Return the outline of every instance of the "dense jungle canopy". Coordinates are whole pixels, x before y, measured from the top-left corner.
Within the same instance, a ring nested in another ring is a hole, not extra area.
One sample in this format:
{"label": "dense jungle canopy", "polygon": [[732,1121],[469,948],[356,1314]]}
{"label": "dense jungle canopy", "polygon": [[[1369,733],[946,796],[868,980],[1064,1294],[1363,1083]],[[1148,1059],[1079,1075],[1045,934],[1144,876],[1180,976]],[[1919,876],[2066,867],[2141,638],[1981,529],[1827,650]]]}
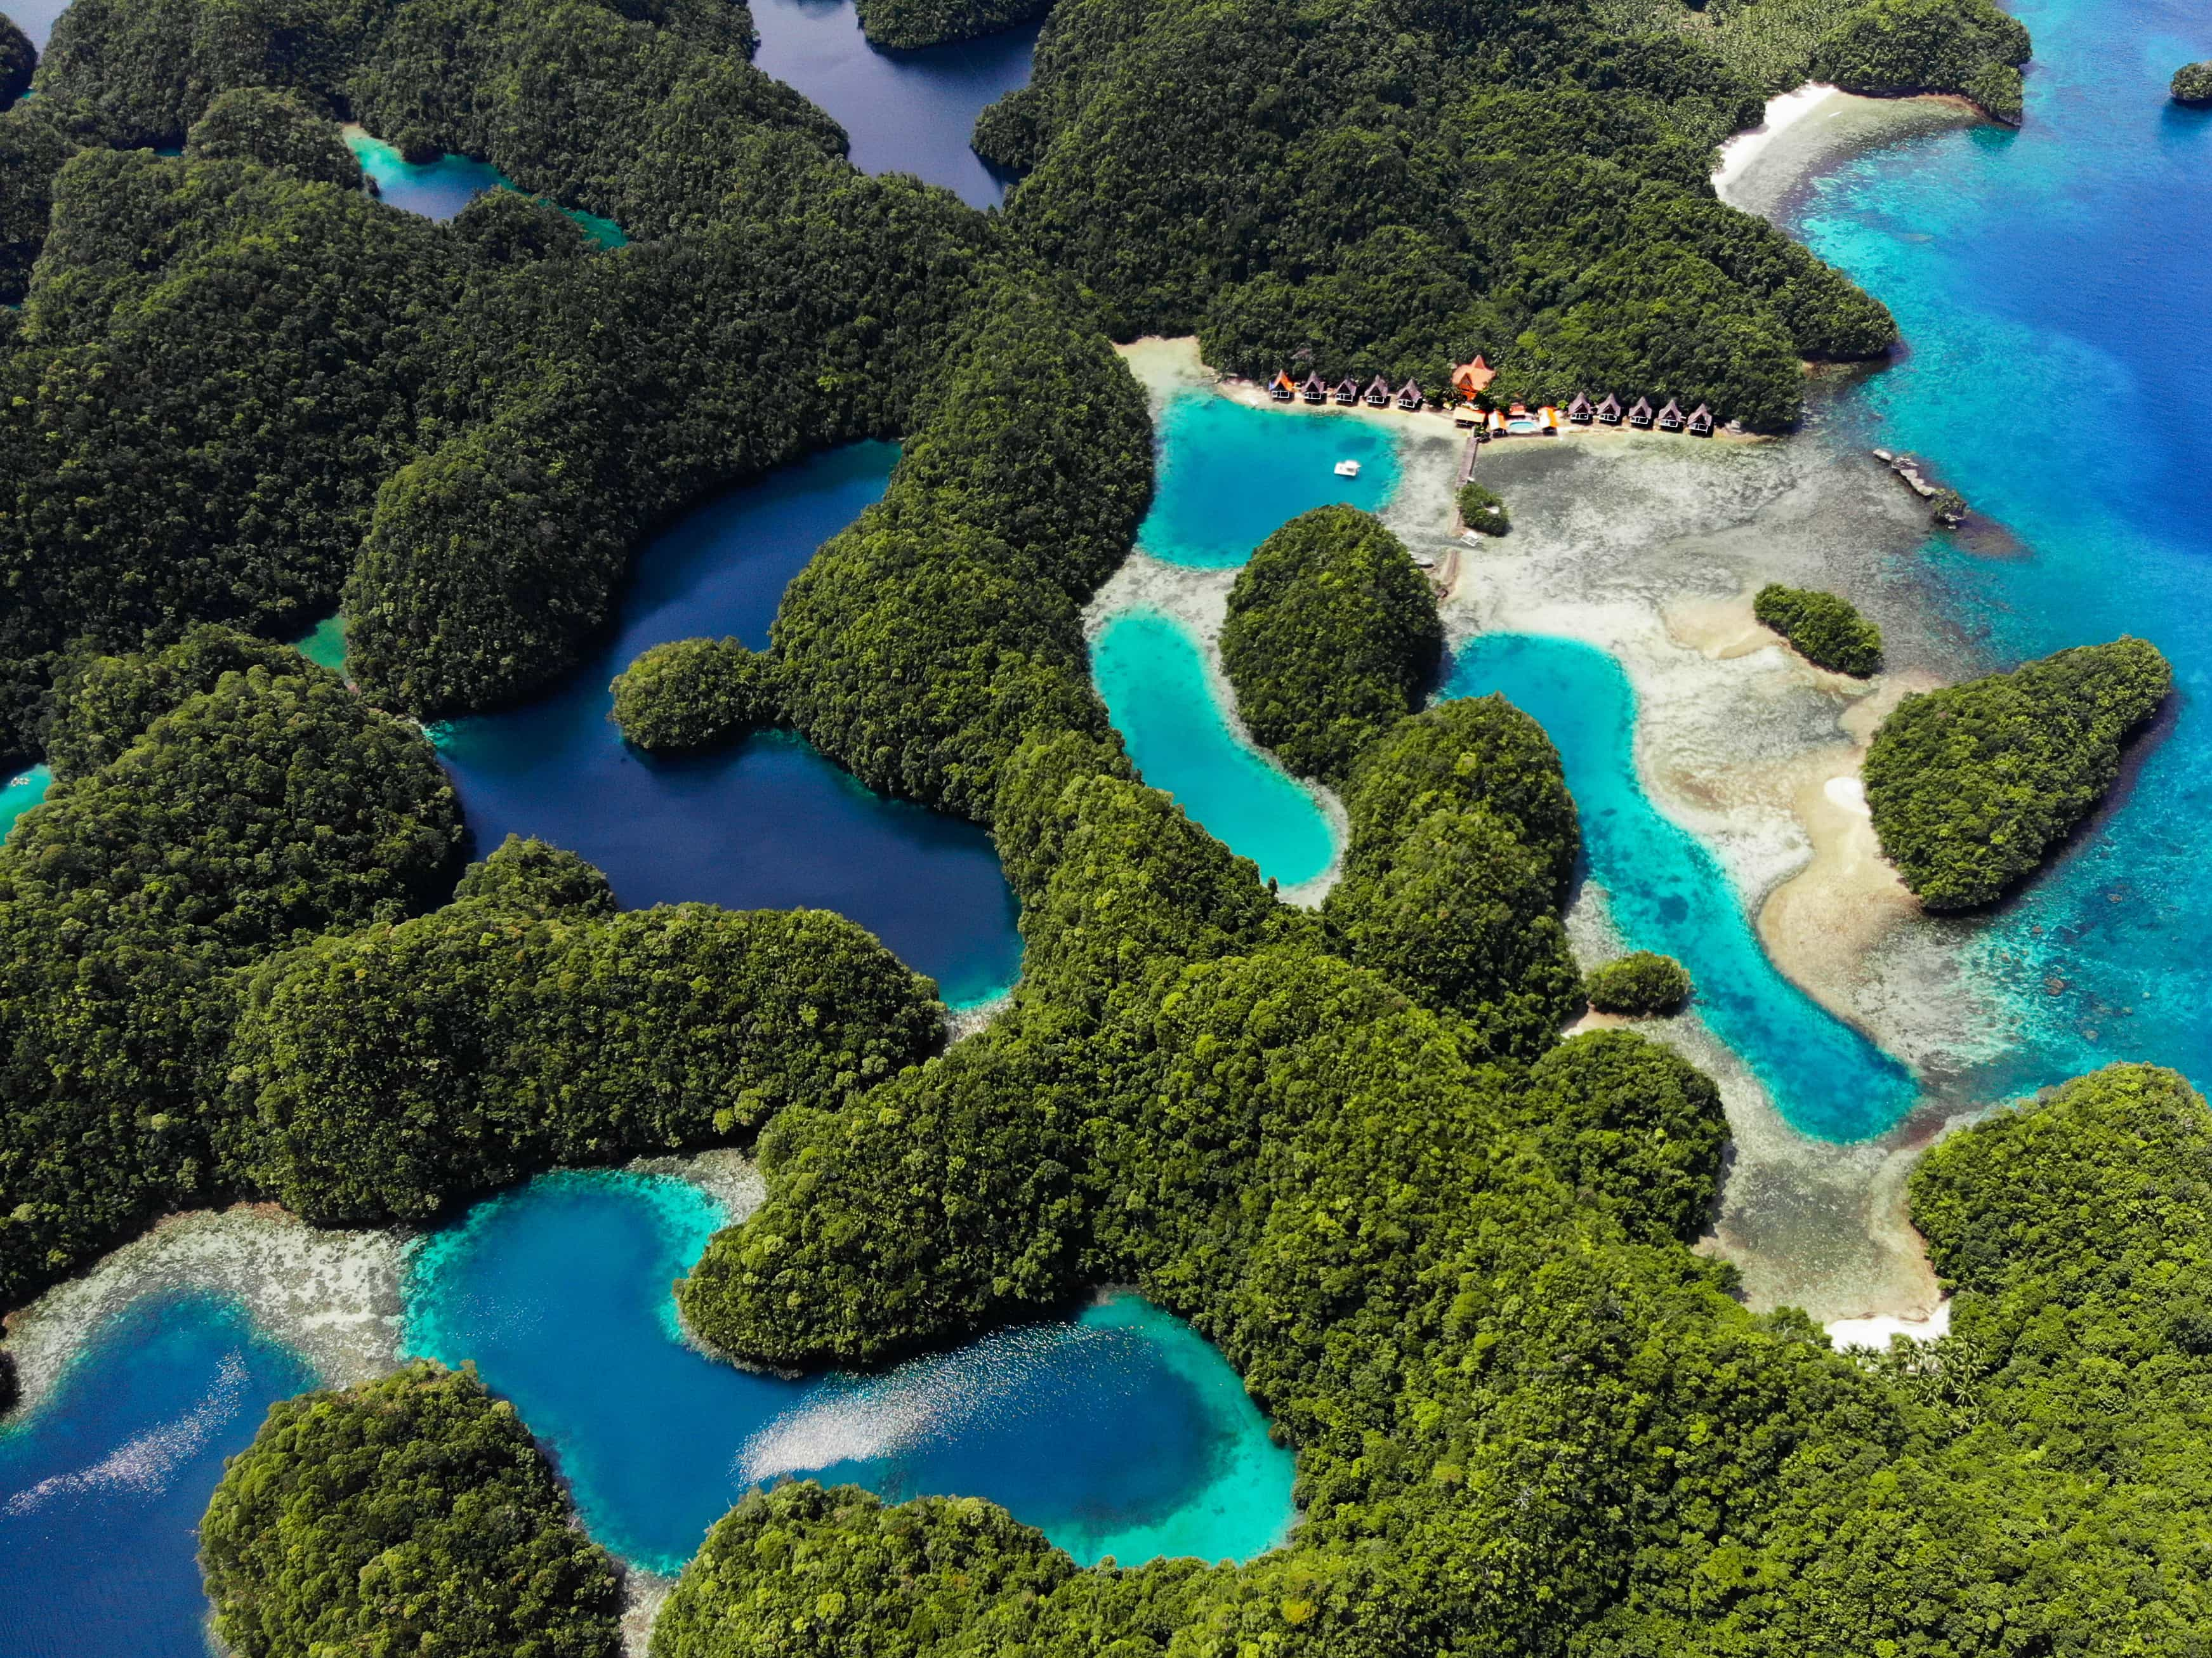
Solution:
{"label": "dense jungle canopy", "polygon": [[[1132,769],[1087,677],[1079,609],[1126,554],[1152,482],[1146,405],[1109,337],[1196,328],[1218,365],[1418,372],[1484,348],[1511,392],[1599,384],[1705,400],[1753,427],[1795,418],[1802,358],[1879,354],[1893,332],[1878,304],[1703,187],[1715,142],[1817,62],[1894,80],[1866,43],[1934,42],[1905,71],[1992,100],[2020,44],[1979,0],[1716,0],[1700,13],[1641,0],[1062,0],[1030,88],[990,112],[981,142],[1030,172],[1001,216],[845,166],[835,126],[750,65],[750,20],[720,0],[79,2],[58,25],[31,105],[0,118],[1,242],[28,303],[0,338],[0,672],[6,745],[51,759],[58,781],[0,848],[0,1297],[13,1305],[175,1204],[270,1193],[330,1218],[414,1214],[553,1163],[757,1138],[766,1202],[713,1243],[680,1294],[695,1331],[750,1362],[872,1365],[1128,1280],[1217,1342],[1298,1455],[1301,1527],[1257,1561],[1078,1569],[988,1503],[899,1504],[802,1485],[741,1504],[684,1575],[653,1640],[659,1658],[822,1654],[1610,1658],[2184,1653],[2212,1645],[2199,1533],[2212,1326],[2201,1272],[2212,1120],[2169,1073],[2123,1067],[1945,1140],[1914,1179],[1914,1211],[1959,1298],[1952,1338],[1876,1359],[1839,1355],[1802,1315],[1747,1313],[1727,1266],[1690,1249],[1716,1199],[1726,1131],[1715,1085],[1667,1047],[1620,1030],[1560,1038],[1580,987],[1560,929],[1580,838],[1555,751],[1532,720],[1495,699],[1404,713],[1367,692],[1426,646],[1306,664],[1325,706],[1355,710],[1337,746],[1353,832],[1346,878],[1321,914],[1294,909]],[[524,697],[579,659],[646,529],[713,489],[862,434],[906,440],[888,493],[793,582],[760,664],[706,651],[649,659],[631,692],[687,744],[773,716],[873,786],[987,823],[1023,904],[1024,983],[987,1030],[945,1046],[929,987],[834,918],[613,909],[596,873],[556,849],[516,841],[463,875],[459,818],[417,717]],[[522,1424],[467,1378],[414,1371],[283,1406],[224,1480],[202,1534],[219,1629],[241,1651],[611,1651],[614,1583]],[[550,208],[495,196],[444,227],[405,218],[349,186],[319,124],[343,112],[403,146],[489,159],[528,191],[620,222],[632,244],[596,252]],[[344,598],[362,695],[269,641]],[[935,37],[1008,14],[880,7],[876,26]]]}

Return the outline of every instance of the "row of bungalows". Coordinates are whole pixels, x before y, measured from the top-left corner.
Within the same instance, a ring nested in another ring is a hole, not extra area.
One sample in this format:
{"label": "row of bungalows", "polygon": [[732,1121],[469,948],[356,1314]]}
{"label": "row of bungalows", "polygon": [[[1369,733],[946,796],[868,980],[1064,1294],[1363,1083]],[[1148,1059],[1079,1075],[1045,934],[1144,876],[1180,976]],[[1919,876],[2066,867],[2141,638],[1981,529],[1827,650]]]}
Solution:
{"label": "row of bungalows", "polygon": [[1378,409],[1393,406],[1407,410],[1419,410],[1425,400],[1418,382],[1409,380],[1394,391],[1379,373],[1363,390],[1354,377],[1347,376],[1333,387],[1316,372],[1302,382],[1296,382],[1283,370],[1270,382],[1270,397],[1278,403],[1303,402],[1315,406],[1333,403],[1342,407],[1362,404]]}
{"label": "row of bungalows", "polygon": [[1640,397],[1625,410],[1616,396],[1610,394],[1594,404],[1585,393],[1578,393],[1567,408],[1567,420],[1577,424],[1626,425],[1634,428],[1687,433],[1692,435],[1710,436],[1715,430],[1715,418],[1708,405],[1702,404],[1686,414],[1674,398],[1655,411],[1648,398]]}

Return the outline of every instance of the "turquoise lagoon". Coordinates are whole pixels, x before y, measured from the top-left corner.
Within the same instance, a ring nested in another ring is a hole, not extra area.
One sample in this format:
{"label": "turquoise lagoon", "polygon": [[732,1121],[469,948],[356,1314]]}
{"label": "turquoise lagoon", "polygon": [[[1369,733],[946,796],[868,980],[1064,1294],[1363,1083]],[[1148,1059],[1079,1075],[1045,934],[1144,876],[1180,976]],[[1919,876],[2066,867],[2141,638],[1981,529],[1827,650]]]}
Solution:
{"label": "turquoise lagoon", "polygon": [[[689,1182],[630,1173],[556,1174],[482,1204],[418,1249],[406,1287],[404,1338],[410,1353],[477,1364],[488,1386],[512,1400],[563,1472],[592,1534],[630,1563],[661,1572],[678,1571],[711,1524],[750,1487],[804,1476],[861,1484],[893,1501],[933,1493],[986,1497],[1037,1526],[1086,1564],[1109,1555],[1127,1564],[1167,1554],[1243,1559],[1281,1542],[1291,1522],[1294,1467],[1225,1362],[1187,1326],[1133,1294],[1103,1297],[1071,1319],[1013,1330],[878,1376],[785,1380],[737,1370],[682,1344],[670,1290],[723,1219],[720,1208]],[[313,1368],[227,1298],[165,1291],[139,1299],[97,1329],[48,1395],[0,1428],[0,1632],[10,1658],[203,1658],[204,1614],[193,1532],[227,1459],[246,1448],[270,1405],[318,1384]]]}
{"label": "turquoise lagoon", "polygon": [[[1155,499],[1137,537],[1140,550],[1167,562],[1212,568],[1238,567],[1279,525],[1313,508],[1338,502],[1377,512],[1387,502],[1401,476],[1396,445],[1387,424],[1350,411],[1304,411],[1253,407],[1205,389],[1191,389],[1172,397],[1158,419],[1156,440],[1158,470]],[[1359,477],[1342,478],[1333,469],[1345,459],[1360,462]]]}
{"label": "turquoise lagoon", "polygon": [[1882,1133],[1906,1114],[1915,1096],[1911,1074],[1855,1028],[1831,1015],[1777,970],[1765,953],[1725,872],[1705,846],[1654,807],[1638,782],[1634,759],[1635,698],[1626,673],[1611,654],[1575,641],[1499,633],[1479,637],[1460,651],[1442,695],[1455,698],[1498,693],[1541,724],[1560,751],[1565,778],[1579,811],[1588,875],[1606,890],[1611,920],[1627,945],[1673,954],[1689,969],[1696,986],[1696,1010],[1715,1033],[1751,1067],[1794,1128],[1818,1139],[1846,1142]]}
{"label": "turquoise lagoon", "polygon": [[861,1485],[893,1501],[927,1494],[980,1496],[1002,1504],[1088,1564],[1109,1554],[1127,1564],[1166,1553],[1243,1559],[1280,1542],[1290,1523],[1293,1465],[1224,1361],[1186,1326],[1132,1294],[1102,1299],[1071,1320],[1003,1331],[962,1349],[874,1376],[781,1379],[709,1359],[682,1340],[671,1290],[725,1218],[699,1187],[669,1177],[605,1172],[553,1175],[481,1205],[421,1250],[407,1287],[404,1340],[410,1351],[453,1364],[470,1360],[552,1450],[592,1533],[629,1561],[663,1573],[678,1570],[708,1527],[748,1488],[796,1477]]}
{"label": "turquoise lagoon", "polygon": [[1234,852],[1254,859],[1264,877],[1287,889],[1325,874],[1338,853],[1335,833],[1314,793],[1233,730],[1217,698],[1199,641],[1180,624],[1158,612],[1132,609],[1108,619],[1091,647],[1093,680],[1144,780],[1174,797],[1191,818]]}
{"label": "turquoise lagoon", "polygon": [[[427,163],[409,163],[396,147],[353,126],[345,130],[345,141],[367,175],[375,183],[380,199],[396,208],[441,222],[453,217],[477,197],[495,189],[514,189],[512,181],[490,163],[449,153]],[[600,247],[617,247],[626,244],[625,234],[612,221],[575,210],[562,209]]]}

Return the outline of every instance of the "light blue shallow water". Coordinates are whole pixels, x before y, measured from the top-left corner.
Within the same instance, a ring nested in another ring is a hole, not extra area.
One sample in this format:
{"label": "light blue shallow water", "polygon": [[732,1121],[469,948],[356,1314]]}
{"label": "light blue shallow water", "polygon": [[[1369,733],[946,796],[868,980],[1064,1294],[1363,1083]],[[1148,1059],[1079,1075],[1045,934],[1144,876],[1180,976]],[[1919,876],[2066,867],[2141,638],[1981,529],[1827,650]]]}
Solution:
{"label": "light blue shallow water", "polygon": [[1881,1133],[1905,1115],[1914,1095],[1906,1069],[1785,980],[1766,957],[1725,872],[1699,841],[1657,811],[1641,789],[1634,765],[1635,701],[1632,687],[1615,658],[1577,641],[1501,633],[1480,637],[1461,650],[1442,695],[1472,696],[1498,692],[1541,724],[1558,748],[1579,814],[1589,877],[1607,891],[1612,919],[1628,945],[1676,956],[1693,975],[1697,1012],[1759,1077],[1793,1127],[1817,1138],[1845,1142]]}
{"label": "light blue shallow water", "polygon": [[[393,207],[438,221],[450,220],[478,197],[495,189],[514,189],[512,181],[490,163],[448,153],[428,163],[408,163],[397,148],[355,128],[347,129],[345,141],[367,175],[376,184],[379,199]],[[617,247],[627,244],[625,234],[612,221],[576,210],[562,209],[601,247]]]}
{"label": "light blue shallow water", "polygon": [[2156,642],[2175,663],[2180,704],[2123,799],[2062,861],[1993,918],[1955,926],[1978,977],[1995,995],[1998,1054],[1967,1081],[1982,1096],[2018,1092],[2119,1059],[2158,1060],[2212,1084],[2212,954],[2203,949],[2212,821],[2212,726],[2204,694],[2212,664],[2212,117],[2171,105],[2165,87],[2173,69],[2212,50],[2202,6],[2191,0],[2028,0],[2014,7],[2036,39],[2024,131],[1951,132],[1866,155],[1818,179],[1784,221],[1896,312],[1911,352],[1844,404],[1842,440],[1917,452],[2027,544],[2027,557],[1991,561],[1931,541],[1923,567],[1928,593],[1999,665],[2130,632]]}
{"label": "light blue shallow water", "polygon": [[283,1347],[259,1335],[236,1305],[204,1296],[157,1297],[139,1303],[100,1331],[36,1412],[0,1425],[0,1647],[14,1658],[203,1658],[204,1604],[196,1558],[196,1526],[228,1457],[248,1444],[270,1403],[314,1385],[310,1368]]}
{"label": "light blue shallow water", "polygon": [[43,799],[52,780],[50,768],[41,762],[8,778],[0,787],[0,837],[3,837],[19,818]]}
{"label": "light blue shallow water", "polygon": [[627,746],[610,719],[611,680],[649,645],[693,636],[732,636],[763,647],[785,586],[820,546],[883,494],[897,449],[872,442],[812,457],[687,513],[639,551],[611,638],[553,691],[515,710],[460,720],[440,730],[439,743],[481,854],[515,832],[580,853],[604,871],[627,908],[696,899],[737,908],[821,908],[838,911],[871,930],[910,966],[935,978],[947,1002],[969,1006],[1007,990],[1019,975],[1018,908],[987,832],[967,821],[877,795],[791,732],[760,732],[731,750],[659,759]]}
{"label": "light blue shallow water", "polygon": [[708,1527],[750,1485],[797,1476],[860,1484],[894,1501],[924,1494],[975,1495],[1000,1503],[1087,1564],[1109,1554],[1128,1564],[1166,1553],[1241,1559],[1279,1542],[1288,1527],[1293,1467],[1226,1363],[1187,1327],[1131,1294],[1099,1302],[1073,1321],[1018,1328],[878,1376],[781,1380],[709,1360],[681,1342],[670,1290],[723,1218],[699,1189],[674,1179],[601,1172],[552,1175],[483,1205],[424,1248],[408,1284],[405,1339],[410,1351],[477,1367],[552,1449],[591,1532],[626,1559],[665,1573],[679,1570]]}
{"label": "light blue shallow water", "polygon": [[1197,640],[1173,620],[1153,611],[1129,610],[1113,616],[1092,643],[1093,681],[1145,781],[1174,796],[1190,817],[1233,851],[1255,860],[1263,876],[1290,888],[1325,872],[1338,851],[1334,831],[1314,795],[1273,760],[1236,734],[1217,701]]}
{"label": "light blue shallow water", "polygon": [[[1401,469],[1389,426],[1358,414],[1254,408],[1202,388],[1177,393],[1160,416],[1156,438],[1158,468],[1156,497],[1137,538],[1141,550],[1168,562],[1206,568],[1241,566],[1266,537],[1291,519],[1320,506],[1340,503],[1379,512],[1396,486]],[[1358,478],[1339,477],[1333,469],[1346,459],[1361,464]]]}

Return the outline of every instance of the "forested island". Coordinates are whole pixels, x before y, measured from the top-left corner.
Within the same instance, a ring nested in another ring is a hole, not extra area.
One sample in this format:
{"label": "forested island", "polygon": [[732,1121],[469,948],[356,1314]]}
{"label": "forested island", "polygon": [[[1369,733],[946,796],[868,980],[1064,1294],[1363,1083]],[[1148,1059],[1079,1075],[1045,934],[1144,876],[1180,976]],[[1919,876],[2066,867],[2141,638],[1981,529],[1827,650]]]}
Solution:
{"label": "forested island", "polygon": [[2212,106],[2212,60],[2184,65],[2173,74],[2170,85],[2170,93],[2173,100],[2191,106]]}
{"label": "forested island", "polygon": [[1754,595],[1754,619],[1782,635],[1802,656],[1816,665],[1863,678],[1877,671],[1881,665],[1882,641],[1880,629],[1839,595],[1769,583]]}
{"label": "forested island", "polygon": [[[2002,102],[2024,41],[1982,0],[1459,8],[1062,0],[1029,88],[987,115],[978,141],[1028,173],[1002,216],[846,166],[835,126],[750,64],[750,21],[720,0],[225,9],[78,0],[0,138],[9,268],[28,302],[0,340],[0,680],[5,743],[58,779],[0,849],[0,1295],[12,1307],[175,1206],[258,1194],[328,1221],[419,1217],[542,1168],[705,1145],[754,1145],[767,1199],[713,1242],[679,1291],[693,1333],[747,1363],[872,1367],[1128,1282],[1217,1343],[1298,1456],[1299,1529],[1255,1561],[1079,1569],[990,1504],[788,1487],[740,1503],[688,1569],[653,1639],[659,1658],[799,1653],[1400,1655],[2059,1652],[2095,1628],[2142,1652],[2212,1642],[2195,1577],[2209,1351],[2196,1266],[2212,1120],[2178,1078],[2124,1067],[1945,1141],[1914,1180],[1915,1214],[1958,1297],[1954,1336],[1928,1349],[1855,1360],[1799,1313],[1749,1314],[1727,1265],[1691,1250],[1716,1201],[1727,1130],[1716,1084],[1668,1048],[1626,1030],[1561,1037],[1584,992],[1562,924],[1582,834],[1551,740],[1497,697],[1417,707],[1435,660],[1434,605],[1380,526],[1334,517],[1280,546],[1237,608],[1249,641],[1304,616],[1349,629],[1331,650],[1246,664],[1285,756],[1339,780],[1352,827],[1343,878],[1319,912],[1297,909],[1133,771],[1088,678],[1080,609],[1126,556],[1152,486],[1150,421],[1111,338],[1194,329],[1224,369],[1297,358],[1417,373],[1485,348],[1515,396],[1620,376],[1771,429],[1796,417],[1805,358],[1876,356],[1895,337],[1881,306],[1705,186],[1713,144],[1816,67]],[[646,531],[712,490],[859,436],[904,440],[887,493],[792,583],[763,653],[709,641],[652,653],[627,671],[617,706],[641,746],[696,749],[781,721],[868,785],[986,824],[1022,905],[1024,981],[988,1029],[948,1045],[933,987],[837,917],[676,907],[626,914],[581,859],[519,841],[475,863],[419,719],[511,703],[579,661]],[[616,1588],[524,1425],[465,1375],[414,1370],[282,1406],[216,1492],[202,1537],[218,1631],[240,1651],[606,1652]],[[343,112],[403,148],[485,158],[518,183],[441,227],[384,210],[333,165],[331,120]],[[2055,769],[2087,790],[2158,671],[2118,646],[2120,675],[2060,672],[2093,706]],[[343,600],[359,694],[281,644]],[[884,9],[872,27],[937,39],[1011,14]],[[631,245],[594,252],[559,207],[616,219]]]}
{"label": "forested island", "polygon": [[1905,698],[1876,732],[1863,768],[1868,802],[1883,850],[1923,904],[1932,910],[1965,909],[1993,902],[2037,869],[2047,853],[2100,803],[2118,778],[2124,745],[2155,714],[2172,689],[2172,669],[2154,646],[2124,638],[2107,645],[2069,649],[2008,672]]}

